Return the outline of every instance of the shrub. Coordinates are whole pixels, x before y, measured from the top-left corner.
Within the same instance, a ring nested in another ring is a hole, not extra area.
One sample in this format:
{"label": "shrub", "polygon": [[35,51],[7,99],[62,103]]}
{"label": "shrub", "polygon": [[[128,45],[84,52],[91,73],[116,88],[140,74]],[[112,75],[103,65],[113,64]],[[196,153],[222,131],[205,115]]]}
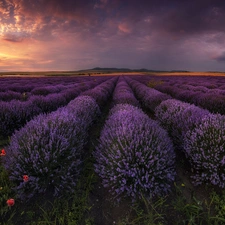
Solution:
{"label": "shrub", "polygon": [[[60,108],[57,111],[47,115],[42,114],[29,122],[12,136],[10,144],[7,150],[7,155],[3,158],[5,159],[4,164],[6,168],[10,173],[10,178],[16,185],[16,190],[20,199],[29,199],[39,193],[44,193],[53,192],[53,195],[57,196],[73,192],[74,187],[81,168],[83,154],[83,148],[87,141],[88,133],[88,129],[92,122],[96,117],[99,112],[98,104],[90,97],[84,96],[85,97],[80,97],[71,102],[69,107]],[[23,175],[28,175],[29,181],[24,183],[23,179]]]}
{"label": "shrub", "polygon": [[157,118],[165,129],[167,130],[171,137],[179,137],[182,135],[181,131],[176,129],[175,126],[177,122],[177,118],[179,117],[180,119],[181,112],[183,112],[190,104],[182,102],[178,100],[173,99],[169,99],[164,101],[155,109],[155,114]]}
{"label": "shrub", "polygon": [[71,101],[70,102],[67,106],[67,107],[71,112],[72,113],[81,118],[82,118],[82,120],[86,121],[86,125],[89,127],[95,118],[96,119],[100,114],[100,110],[98,105],[95,100],[92,97],[88,96],[80,96]]}
{"label": "shrub", "polygon": [[160,195],[168,192],[170,188],[170,184],[174,179],[175,175],[174,162],[175,157],[172,144],[166,132],[160,127],[158,123],[150,119],[139,109],[133,106],[126,105],[124,106],[114,106],[118,109],[113,108],[111,113],[105,124],[100,136],[98,144],[94,153],[96,159],[95,170],[102,179],[103,185],[109,188],[112,193],[118,200],[123,196],[128,196],[134,199],[139,198],[143,194],[150,196]]}
{"label": "shrub", "polygon": [[116,82],[118,78],[116,77],[114,77],[98,85],[92,89],[90,89],[82,93],[81,92],[81,96],[89,96],[93,97],[99,106],[99,107],[103,107],[104,106],[111,95],[115,86]]}
{"label": "shrub", "polygon": [[21,98],[21,93],[15,92],[9,90],[5,92],[0,92],[0,101],[10,101],[14,99],[20,100]]}
{"label": "shrub", "polygon": [[32,96],[30,99],[33,103],[34,104],[40,108],[42,113],[48,113],[55,110],[61,106],[67,105],[66,104],[66,100],[61,94],[57,94],[57,93],[55,94],[50,94],[46,96]]}
{"label": "shrub", "polygon": [[201,122],[202,119],[206,116],[210,114],[210,112],[209,111],[196,106],[192,104],[185,109],[181,112],[180,117],[180,119],[178,115],[177,122],[177,126],[174,128],[182,131],[182,137],[190,130],[192,130],[198,126]]}
{"label": "shrub", "polygon": [[115,106],[117,104],[129,104],[135,106],[139,106],[139,102],[138,101],[134,95],[134,94],[132,90],[125,80],[124,77],[119,77],[119,78],[113,93],[112,106]]}
{"label": "shrub", "polygon": [[187,156],[191,163],[192,167],[195,171],[196,174],[192,176],[193,180],[196,185],[201,184],[204,182],[213,184],[223,188],[225,187],[225,155],[224,157],[225,149],[225,116],[219,115],[210,114],[204,117],[198,127],[192,130],[188,131],[185,137],[184,142],[184,149]]}
{"label": "shrub", "polygon": [[[85,136],[83,121],[70,113],[65,109],[59,113],[57,112],[47,115],[41,115],[27,123],[25,127],[18,131],[12,136],[10,144],[7,150],[7,154],[5,158],[5,167],[10,173],[10,179],[16,183],[16,190],[20,199],[28,199],[38,193],[44,193],[49,191],[53,191],[55,196],[68,191],[72,191],[79,173],[81,161],[81,151],[84,144]],[[30,181],[26,182],[23,182],[22,175],[28,175]]]}
{"label": "shrub", "polygon": [[184,134],[185,136],[186,132],[197,127],[201,120],[204,116],[209,114],[209,112],[192,104],[186,103],[178,100],[172,99],[168,99],[170,100],[163,101],[156,109],[155,114],[157,118],[160,122],[167,130],[172,138],[174,142],[177,146],[181,146],[183,142]]}
{"label": "shrub", "polygon": [[171,98],[172,97],[168,95],[160,92],[141,83],[137,81],[133,80],[132,80],[129,78],[127,78],[129,84],[134,91],[135,94],[142,104],[145,107],[153,112],[155,111],[155,109],[161,102]]}
{"label": "shrub", "polygon": [[136,113],[138,111],[143,114],[143,112],[140,108],[133,106],[129,104],[117,104],[112,108],[111,108],[109,112],[109,116],[121,110],[125,111],[129,111],[133,109]]}
{"label": "shrub", "polygon": [[11,136],[13,132],[17,129],[21,128],[27,121],[31,119],[35,116],[39,114],[41,111],[39,107],[35,105],[32,101],[28,100],[29,101],[22,102],[18,100],[13,100],[9,102],[0,102],[0,109],[1,107],[0,114],[0,135],[7,137],[7,136]]}

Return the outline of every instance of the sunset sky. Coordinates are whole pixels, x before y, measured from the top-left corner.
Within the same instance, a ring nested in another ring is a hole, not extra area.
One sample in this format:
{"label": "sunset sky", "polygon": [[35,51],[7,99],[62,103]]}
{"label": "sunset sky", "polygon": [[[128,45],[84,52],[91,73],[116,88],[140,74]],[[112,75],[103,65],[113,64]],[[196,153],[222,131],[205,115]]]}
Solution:
{"label": "sunset sky", "polygon": [[77,70],[98,67],[112,67],[137,69],[144,68],[156,70],[179,70],[202,71],[225,71],[225,0],[219,0],[101,0],[0,0],[0,71],[35,71],[58,70]]}

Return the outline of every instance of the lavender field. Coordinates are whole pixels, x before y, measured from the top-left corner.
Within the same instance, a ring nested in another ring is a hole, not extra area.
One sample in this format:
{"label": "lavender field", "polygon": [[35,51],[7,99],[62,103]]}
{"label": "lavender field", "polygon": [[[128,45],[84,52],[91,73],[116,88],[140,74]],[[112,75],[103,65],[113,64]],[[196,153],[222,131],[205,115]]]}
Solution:
{"label": "lavender field", "polygon": [[86,224],[104,225],[115,224],[122,225],[147,224],[152,225],[189,224],[225,224],[225,79],[221,76],[197,76],[111,75],[113,76],[17,77],[0,77],[0,145],[1,149],[0,168],[0,205],[0,224]]}

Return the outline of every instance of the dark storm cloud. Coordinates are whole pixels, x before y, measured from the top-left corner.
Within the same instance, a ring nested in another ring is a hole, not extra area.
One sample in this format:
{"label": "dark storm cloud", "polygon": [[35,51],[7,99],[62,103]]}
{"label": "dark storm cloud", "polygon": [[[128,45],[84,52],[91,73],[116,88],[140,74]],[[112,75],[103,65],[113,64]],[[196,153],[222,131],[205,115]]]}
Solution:
{"label": "dark storm cloud", "polygon": [[219,62],[223,62],[224,64],[225,60],[225,52],[223,52],[223,53],[217,56],[213,57],[213,59]]}
{"label": "dark storm cloud", "polygon": [[223,23],[225,16],[224,5],[216,1],[213,2],[209,1],[199,1],[198,4],[193,1],[187,1],[181,5],[178,4],[171,9],[167,8],[169,9],[162,16],[161,20],[159,20],[159,24],[166,30],[171,33],[183,33],[187,35],[198,33],[213,31],[224,31],[225,29]]}
{"label": "dark storm cloud", "polygon": [[[29,27],[36,25],[34,31],[40,32],[40,36],[52,36],[51,31],[59,28],[63,31],[73,31],[86,32],[94,34],[101,31],[106,28],[106,24],[112,20],[115,24],[123,23],[120,28],[126,32],[125,26],[129,27],[129,34],[142,35],[141,29],[145,29],[145,33],[155,30],[173,35],[179,35],[184,36],[198,33],[216,31],[225,31],[224,20],[225,22],[225,2],[217,0],[213,1],[207,0],[197,0],[184,1],[174,0],[168,1],[150,0],[152,1],[136,0],[86,0],[82,1],[78,0],[24,0],[18,1],[14,0],[3,0],[0,5],[1,9],[5,9],[5,13],[1,13],[3,18],[12,24],[16,23],[14,16],[18,15],[20,19],[18,23],[22,26]],[[149,26],[140,24],[149,19]]]}
{"label": "dark storm cloud", "polygon": [[18,39],[14,37],[10,38],[11,37],[7,38],[6,37],[2,40],[10,42],[21,42],[22,40],[23,39]]}
{"label": "dark storm cloud", "polygon": [[191,0],[187,1],[175,0],[91,0],[0,0],[0,41],[2,54],[9,56],[14,48],[13,59],[23,55],[23,62],[19,65],[30,63],[30,67],[35,67],[36,60],[32,60],[32,57],[39,58],[39,67],[44,65],[48,68],[61,65],[60,69],[70,69],[80,65],[87,68],[98,66],[110,65],[123,67],[123,65],[134,68],[141,67],[160,69],[166,68],[179,69],[196,64],[193,68],[202,67],[206,61],[215,65],[224,60],[225,42],[225,0]]}
{"label": "dark storm cloud", "polygon": [[192,0],[188,1],[173,0],[169,1],[148,1],[124,0],[122,1],[108,1],[104,8],[107,13],[106,18],[109,17],[120,20],[125,20],[131,22],[134,26],[149,16],[151,22],[149,28],[158,29],[170,33],[181,33],[189,35],[195,33],[203,32],[207,31],[224,31],[225,29],[224,25],[225,17],[225,2],[217,0],[213,1],[207,0],[201,0],[197,1]]}

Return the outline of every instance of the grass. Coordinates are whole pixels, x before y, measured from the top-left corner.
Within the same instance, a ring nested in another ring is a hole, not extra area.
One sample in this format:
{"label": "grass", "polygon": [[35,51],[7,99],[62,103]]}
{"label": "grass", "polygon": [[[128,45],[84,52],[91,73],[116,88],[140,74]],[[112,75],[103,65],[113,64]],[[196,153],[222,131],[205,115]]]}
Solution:
{"label": "grass", "polygon": [[[149,199],[143,196],[140,200],[132,204],[127,200],[125,208],[123,203],[118,205],[111,202],[109,198],[103,199],[108,204],[108,208],[99,208],[100,211],[108,211],[109,215],[115,208],[121,212],[116,217],[112,217],[110,224],[127,225],[165,225],[169,224],[180,225],[220,225],[225,224],[225,190],[220,190],[206,189],[205,192],[209,193],[207,198],[203,199],[199,197],[195,192],[191,193],[191,197],[187,197],[185,190],[188,188],[181,182],[174,183],[172,193],[166,196],[153,199]],[[20,221],[24,224],[51,225],[61,225],[65,224],[72,225],[94,225],[98,214],[94,208],[96,206],[90,200],[90,196],[97,186],[101,185],[98,178],[94,172],[92,157],[88,157],[85,163],[84,169],[82,173],[74,194],[60,198],[44,200],[43,198],[37,199],[33,202],[27,205],[16,201],[15,205],[10,208],[6,205],[7,198],[16,197],[11,189],[13,184],[9,181],[7,172],[1,167],[0,171],[1,191],[0,189],[1,217],[1,224],[14,225]],[[103,224],[107,225],[103,220]]]}
{"label": "grass", "polygon": [[77,224],[92,224],[93,219],[88,216],[89,211],[91,210],[92,206],[88,204],[89,193],[92,191],[93,185],[96,177],[94,173],[93,167],[93,163],[88,159],[85,163],[85,167],[81,175],[81,178],[78,183],[74,194],[70,195],[66,195],[62,198],[48,199],[40,197],[27,204],[19,202],[10,208],[6,204],[6,200],[15,196],[11,190],[12,186],[7,176],[8,175],[2,166],[0,171],[1,181],[1,196],[0,200],[1,204],[1,216],[2,220],[0,224],[16,224],[20,221],[24,224],[52,225]]}

